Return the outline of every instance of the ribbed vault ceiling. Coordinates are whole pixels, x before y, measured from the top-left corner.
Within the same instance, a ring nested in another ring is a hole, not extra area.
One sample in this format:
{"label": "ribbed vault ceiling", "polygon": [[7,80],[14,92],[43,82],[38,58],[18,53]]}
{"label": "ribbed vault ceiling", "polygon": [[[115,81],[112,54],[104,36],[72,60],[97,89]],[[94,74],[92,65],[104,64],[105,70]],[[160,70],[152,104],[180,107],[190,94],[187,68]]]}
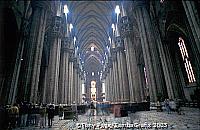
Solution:
{"label": "ribbed vault ceiling", "polygon": [[[113,22],[115,15],[114,11],[116,5],[116,1],[67,1],[66,3],[69,9],[69,21],[73,24],[74,30],[74,36],[76,37],[77,41],[77,45],[79,49],[78,52],[81,56],[82,59],[84,63],[84,67],[85,69],[89,68],[90,71],[94,71],[98,69],[99,69],[101,63],[104,58],[105,52],[107,51],[106,47],[110,44],[108,39],[111,31],[111,26]],[[95,51],[91,51],[91,46],[95,47]]]}

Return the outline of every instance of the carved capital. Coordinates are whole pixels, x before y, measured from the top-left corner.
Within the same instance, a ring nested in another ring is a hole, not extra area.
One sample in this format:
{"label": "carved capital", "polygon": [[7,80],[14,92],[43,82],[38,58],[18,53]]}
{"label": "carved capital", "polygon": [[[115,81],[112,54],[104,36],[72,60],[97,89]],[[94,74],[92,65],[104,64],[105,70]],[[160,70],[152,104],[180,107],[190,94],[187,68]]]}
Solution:
{"label": "carved capital", "polygon": [[69,37],[64,37],[62,41],[62,51],[69,51],[70,44],[70,40]]}
{"label": "carved capital", "polygon": [[69,57],[69,61],[72,62],[73,62],[74,57],[73,53],[74,55],[74,50],[72,49],[68,49],[70,59]]}
{"label": "carved capital", "polygon": [[75,57],[73,57],[73,61],[74,65],[78,66],[77,62],[77,58]]}
{"label": "carved capital", "polygon": [[120,28],[121,35],[124,39],[124,37],[130,35],[133,30],[133,25],[130,20],[128,16],[123,16],[120,21],[121,22],[120,25],[121,25]]}
{"label": "carved capital", "polygon": [[75,64],[73,66],[76,70],[77,68],[77,72],[78,74],[78,69],[79,67],[75,59],[73,59],[73,63]]}
{"label": "carved capital", "polygon": [[54,16],[53,18],[52,27],[51,35],[55,37],[62,37],[62,26],[61,28],[62,24],[62,17],[58,16]]}
{"label": "carved capital", "polygon": [[116,61],[117,57],[117,53],[116,48],[111,48],[111,51],[112,61]]}
{"label": "carved capital", "polygon": [[[123,50],[124,47],[124,45],[123,45],[123,39],[121,38],[121,36],[115,37],[115,44],[116,44],[116,48],[118,48],[118,49],[116,49],[116,51],[122,50],[121,49]],[[119,49],[120,48],[120,49]]]}

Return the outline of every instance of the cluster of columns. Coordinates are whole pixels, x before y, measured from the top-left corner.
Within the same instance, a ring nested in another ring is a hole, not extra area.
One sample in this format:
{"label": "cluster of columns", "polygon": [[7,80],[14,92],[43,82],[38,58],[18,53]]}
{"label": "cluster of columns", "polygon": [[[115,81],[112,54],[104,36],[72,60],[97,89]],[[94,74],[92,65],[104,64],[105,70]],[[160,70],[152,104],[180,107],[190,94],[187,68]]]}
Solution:
{"label": "cluster of columns", "polygon": [[[115,47],[110,50],[112,54],[110,59],[112,59],[107,67],[111,71],[105,71],[104,76],[105,74],[106,94],[107,100],[115,101],[120,99],[124,94],[123,90],[129,90],[129,93],[125,92],[127,94],[129,94],[129,102],[141,102],[148,98],[146,97],[150,95],[150,101],[155,101],[159,100],[160,96],[167,95],[168,98],[173,99],[180,98],[181,94],[178,85],[173,68],[172,58],[169,51],[169,47],[166,45],[165,40],[161,39],[157,26],[151,21],[150,16],[147,5],[149,4],[148,1],[135,0],[133,3],[133,7],[132,11],[135,17],[134,21],[134,25],[130,21],[130,20],[122,4],[120,36],[117,37],[118,41],[122,40],[125,51],[125,56],[121,57],[123,59],[119,59],[118,47],[119,43],[116,42]],[[197,15],[194,11],[195,10],[195,6],[193,1],[182,1],[188,20],[196,44],[192,45],[193,51],[197,60],[195,62],[196,66],[198,66],[199,61],[197,57],[199,56],[199,45],[197,45],[199,42],[199,27],[198,23],[199,19]],[[125,73],[121,76],[122,70],[118,61],[126,62],[126,70],[127,76]],[[138,53],[138,49],[137,45],[141,45],[142,52],[142,56]],[[124,84],[125,79],[122,78],[124,77],[128,79],[128,83]],[[146,79],[145,79],[144,75],[144,66],[146,70]],[[199,67],[195,70],[199,73]],[[115,82],[116,77],[118,82]],[[197,79],[199,79],[198,76],[197,74]],[[199,82],[197,80],[197,85]],[[145,83],[145,80],[148,81]],[[116,70],[116,72],[112,71]]]}
{"label": "cluster of columns", "polygon": [[[60,1],[57,1],[55,7],[51,7],[51,1],[36,2],[38,1],[32,1],[33,15],[32,22],[30,26],[30,33],[27,44],[25,48],[27,53],[25,59],[26,62],[24,76],[24,84],[23,88],[25,89],[23,96],[24,96],[23,100],[28,101],[32,103],[45,103],[62,104],[66,104],[70,105],[74,103],[77,104],[81,104],[82,100],[81,99],[82,95],[81,90],[82,83],[84,79],[82,71],[82,67],[80,64],[79,56],[74,53],[76,49],[74,45],[75,44],[70,31],[69,26],[66,20],[66,15],[63,15],[62,11],[62,5]],[[8,103],[13,104],[16,99],[16,95],[17,85],[15,85],[10,93]],[[42,66],[42,59],[45,52],[45,55],[48,63],[44,71],[44,78],[40,77],[41,73],[40,73]],[[52,17],[52,21],[48,24],[47,18],[48,18],[51,10],[51,8],[55,8],[54,16]],[[45,47],[49,49],[49,51],[45,51]],[[43,82],[41,86],[39,86],[39,82]],[[42,87],[42,89],[38,88]],[[50,28],[47,30],[45,29]],[[42,79],[42,81],[39,80]]]}
{"label": "cluster of columns", "polygon": [[195,44],[190,45],[192,46],[192,50],[194,54],[195,58],[195,65],[197,66],[196,68],[197,73],[196,75],[197,83],[198,87],[200,84],[200,80],[199,82],[200,77],[199,72],[200,74],[200,59],[199,61],[200,51],[200,23],[199,25],[200,21],[199,16],[197,12],[197,5],[195,8],[195,1],[186,1],[182,0],[183,5],[186,15],[188,19],[189,24],[191,29],[192,35],[194,38]]}
{"label": "cluster of columns", "polygon": [[[141,102],[145,100],[145,85],[144,70],[143,72],[144,67],[137,58],[138,54],[136,54],[136,48],[134,48],[134,44],[138,44],[139,43],[133,43],[133,41],[134,40],[134,42],[140,42],[140,39],[137,37],[133,37],[136,39],[130,39],[133,33],[133,31],[130,22],[123,9],[123,11],[121,19],[121,23],[116,23],[118,24],[116,27],[113,39],[112,40],[112,47],[110,50],[110,56],[106,65],[105,64],[105,69],[103,74],[103,78],[105,82],[106,92],[106,100],[113,102]],[[120,28],[118,28],[119,24],[121,25]],[[119,31],[121,32],[119,35]]]}
{"label": "cluster of columns", "polygon": [[[52,47],[50,52],[49,59],[49,64],[48,69],[50,72],[48,76],[47,81],[49,85],[46,86],[44,91],[49,92],[44,95],[43,102],[49,103],[60,104],[69,104],[67,105],[76,104],[81,104],[81,90],[82,82],[81,84],[82,79],[82,75],[81,71],[82,71],[80,64],[79,56],[75,53],[75,49],[76,49],[74,45],[75,44],[71,34],[70,35],[69,28],[67,28],[67,32],[65,36],[62,41],[62,45],[60,44],[59,46],[59,41],[61,41],[61,38],[60,40],[56,40],[55,44],[55,48],[52,43]],[[53,64],[53,67],[50,65]],[[52,81],[53,78],[53,83]],[[46,96],[46,101],[45,99]]]}
{"label": "cluster of columns", "polygon": [[[121,22],[117,24],[115,31],[117,33],[113,33],[110,52],[107,56],[107,64],[104,65],[103,79],[105,83],[106,93],[106,100],[114,102],[141,102],[145,100],[147,96],[145,92],[148,88],[151,101],[156,101],[159,95],[164,95],[166,91],[169,99],[174,99],[178,97],[175,76],[168,46],[165,45],[161,39],[157,29],[152,22],[147,7],[146,1],[135,0],[132,12],[134,13],[137,31],[134,28],[122,5]],[[47,19],[52,9],[50,1],[32,1],[31,3],[33,11],[32,20],[30,27],[30,32],[26,43],[23,47],[26,53],[24,67],[24,71],[22,75],[23,85],[24,100],[34,103],[38,103],[42,101],[44,103],[64,104],[81,103],[81,87],[84,79],[79,57],[75,52],[74,41],[68,25],[64,25],[68,27],[63,34],[63,25],[68,23],[65,23],[61,14],[61,3],[57,1],[57,11],[52,18],[51,26],[49,28]],[[192,44],[193,53],[195,54],[197,73],[199,73],[199,56],[200,52],[199,46],[200,32],[198,23],[199,19],[194,10],[195,6],[193,1],[182,1],[191,30],[193,36],[196,44]],[[12,104],[15,103],[19,77],[20,65],[19,63],[13,76],[9,96],[8,103]],[[40,81],[42,58],[47,41],[49,45],[49,53],[47,54],[48,64],[45,68],[43,81]],[[142,53],[142,57],[137,49],[137,45],[141,45]],[[144,70],[144,66],[146,69],[147,83],[145,83]],[[44,89],[39,89],[39,82],[44,82],[42,88]],[[45,36],[47,36],[46,42],[45,40]],[[197,79],[199,79],[199,75],[197,75]]]}
{"label": "cluster of columns", "polygon": [[[109,60],[104,73],[105,84],[107,88],[106,89],[106,99],[115,102],[121,101],[124,102],[128,101],[131,102],[142,102],[146,100],[149,100],[148,96],[150,96],[150,101],[155,101],[160,100],[158,96],[165,95],[167,89],[168,98],[173,99],[178,97],[175,78],[174,76],[172,64],[168,53],[168,49],[165,50],[160,38],[156,38],[156,34],[158,37],[157,31],[151,22],[149,13],[147,9],[148,1],[138,1],[133,2],[133,11],[135,18],[136,23],[134,26],[127,15],[125,10],[122,5],[121,21],[120,26],[120,35],[114,37],[116,41],[113,48],[110,50],[111,54],[110,60]],[[139,52],[137,45],[141,45],[142,56]],[[146,78],[145,80],[144,66],[146,70]],[[134,27],[136,24],[138,27]],[[135,30],[132,28],[137,28]],[[147,80],[147,82],[144,81]]]}

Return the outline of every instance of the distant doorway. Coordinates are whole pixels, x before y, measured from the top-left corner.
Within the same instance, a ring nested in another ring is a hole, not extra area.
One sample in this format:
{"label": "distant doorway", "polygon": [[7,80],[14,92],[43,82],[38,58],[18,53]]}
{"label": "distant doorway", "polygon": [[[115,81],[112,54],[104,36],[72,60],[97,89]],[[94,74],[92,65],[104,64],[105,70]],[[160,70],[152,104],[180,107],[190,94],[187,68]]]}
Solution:
{"label": "distant doorway", "polygon": [[92,101],[96,101],[96,81],[91,81],[91,99]]}

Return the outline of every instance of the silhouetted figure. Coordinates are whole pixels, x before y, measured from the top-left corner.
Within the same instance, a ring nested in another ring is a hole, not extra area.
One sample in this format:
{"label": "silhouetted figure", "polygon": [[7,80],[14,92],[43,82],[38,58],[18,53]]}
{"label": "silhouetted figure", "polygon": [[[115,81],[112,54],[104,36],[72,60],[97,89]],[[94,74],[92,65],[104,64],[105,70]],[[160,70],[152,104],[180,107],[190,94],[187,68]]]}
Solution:
{"label": "silhouetted figure", "polygon": [[40,108],[40,112],[39,110],[40,116],[40,128],[45,128],[45,119],[46,113],[46,109],[45,105],[41,105]]}
{"label": "silhouetted figure", "polygon": [[52,126],[52,122],[54,117],[54,114],[55,110],[53,105],[50,105],[48,109],[47,108],[48,118],[48,126],[51,127]]}
{"label": "silhouetted figure", "polygon": [[170,109],[169,100],[168,99],[165,99],[164,104],[166,109],[168,113],[169,115],[171,110]]}
{"label": "silhouetted figure", "polygon": [[19,109],[17,104],[15,104],[12,106],[11,107],[9,110],[10,122],[10,128],[16,128],[17,123],[19,115]]}
{"label": "silhouetted figure", "polygon": [[8,125],[8,115],[6,111],[6,109],[2,104],[0,107],[0,130],[2,129],[6,129]]}
{"label": "silhouetted figure", "polygon": [[59,120],[62,120],[63,118],[63,113],[64,111],[63,106],[59,105]]}
{"label": "silhouetted figure", "polygon": [[25,103],[21,103],[20,108],[21,120],[20,124],[21,122],[21,127],[25,127],[27,123],[28,113],[28,105]]}

